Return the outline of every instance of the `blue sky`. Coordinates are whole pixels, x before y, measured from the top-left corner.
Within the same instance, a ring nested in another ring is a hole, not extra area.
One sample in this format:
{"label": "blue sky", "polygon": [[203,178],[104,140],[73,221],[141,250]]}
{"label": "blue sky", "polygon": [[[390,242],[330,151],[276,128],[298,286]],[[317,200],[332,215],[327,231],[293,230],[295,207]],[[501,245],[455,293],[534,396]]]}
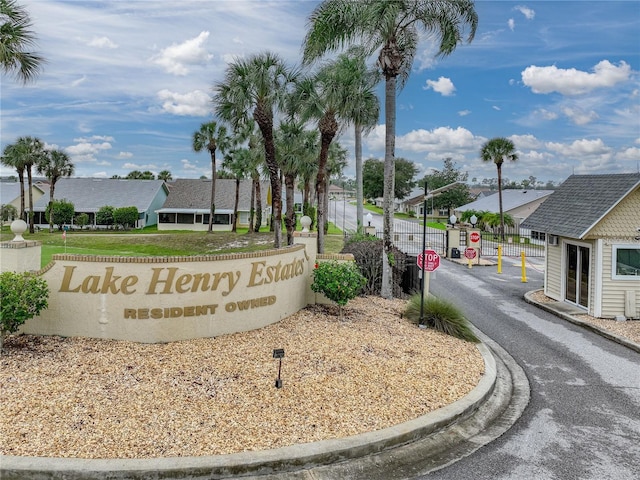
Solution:
{"label": "blue sky", "polygon": [[[171,0],[93,1],[20,0],[30,14],[38,37],[38,49],[48,62],[37,82],[25,86],[3,75],[1,97],[1,148],[26,134],[41,138],[47,146],[64,149],[74,161],[77,176],[106,178],[134,170],[171,171],[174,178],[197,178],[211,173],[208,153],[191,151],[191,136],[203,122],[213,120],[210,99],[212,85],[223,77],[226,66],[234,57],[268,51],[277,52],[292,65],[298,65],[308,17],[318,1]],[[485,140],[502,135],[514,140],[520,159],[515,163],[503,165],[503,177],[517,181],[534,176],[539,181],[561,181],[572,174],[637,172],[640,167],[640,1],[476,1],[479,26],[474,42],[461,45],[451,56],[435,61],[433,44],[426,37],[420,45],[408,83],[398,96],[396,155],[415,162],[421,175],[441,167],[448,156],[472,179],[496,178],[495,166],[479,160],[480,147]],[[364,157],[384,158],[384,113],[364,144]],[[345,174],[353,177],[353,136],[349,128],[339,140],[351,155]],[[0,166],[0,176],[15,174],[12,170]]]}

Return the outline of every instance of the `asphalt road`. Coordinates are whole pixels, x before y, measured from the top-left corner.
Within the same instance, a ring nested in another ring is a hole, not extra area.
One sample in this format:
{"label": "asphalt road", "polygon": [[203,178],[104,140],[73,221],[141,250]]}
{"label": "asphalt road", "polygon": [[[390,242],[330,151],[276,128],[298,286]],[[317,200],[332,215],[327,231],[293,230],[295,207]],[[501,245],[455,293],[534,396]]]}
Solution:
{"label": "asphalt road", "polygon": [[542,272],[532,269],[527,272],[528,283],[521,283],[521,270],[513,264],[504,265],[502,274],[498,276],[496,267],[475,267],[471,269],[449,262],[444,262],[431,278],[430,287],[432,294],[455,301],[478,328],[508,351],[523,368],[531,385],[531,400],[522,417],[503,436],[481,448],[471,455],[435,472],[419,478],[426,479],[595,480],[636,480],[640,478],[640,355],[633,351],[527,304],[523,299],[524,292],[542,287]]}

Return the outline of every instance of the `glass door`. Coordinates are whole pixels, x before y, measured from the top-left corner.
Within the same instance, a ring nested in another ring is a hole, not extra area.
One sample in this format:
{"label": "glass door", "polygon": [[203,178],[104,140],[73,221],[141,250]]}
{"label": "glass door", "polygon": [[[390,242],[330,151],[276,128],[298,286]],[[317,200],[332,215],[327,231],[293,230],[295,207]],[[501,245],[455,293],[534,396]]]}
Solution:
{"label": "glass door", "polygon": [[590,265],[589,261],[590,255],[590,251],[589,247],[567,244],[566,247],[566,263],[565,286],[565,299],[570,302],[588,308],[589,280],[589,271]]}

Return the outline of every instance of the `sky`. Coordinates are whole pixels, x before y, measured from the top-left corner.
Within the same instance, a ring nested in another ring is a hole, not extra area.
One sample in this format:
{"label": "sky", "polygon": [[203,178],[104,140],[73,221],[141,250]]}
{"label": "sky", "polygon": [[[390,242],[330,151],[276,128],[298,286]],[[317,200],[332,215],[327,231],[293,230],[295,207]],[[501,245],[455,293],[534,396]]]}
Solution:
{"label": "sky", "polygon": [[[209,153],[192,151],[192,136],[202,123],[215,120],[211,104],[212,86],[223,78],[227,64],[237,58],[268,51],[281,55],[291,67],[301,65],[301,48],[310,15],[319,2],[299,0],[105,0],[18,0],[30,13],[40,53],[47,61],[37,81],[24,85],[3,73],[1,80],[0,148],[27,134],[41,139],[48,148],[64,149],[75,165],[76,176],[108,178],[135,170],[171,171],[173,178],[198,178],[211,173]],[[534,176],[538,182],[561,182],[572,174],[630,173],[640,171],[640,1],[481,1],[476,2],[479,24],[474,41],[462,44],[446,58],[435,59],[436,46],[427,36],[420,43],[408,82],[397,95],[396,155],[416,163],[419,178],[443,167],[444,158],[452,158],[457,168],[476,181],[498,177],[495,164],[480,161],[481,144],[492,138],[505,136],[514,142],[519,158],[503,165],[503,178],[517,182]],[[376,127],[364,140],[363,157],[384,159],[384,108]],[[349,178],[355,175],[352,128],[346,128],[338,140],[349,151],[349,164],[343,173]],[[14,175],[16,171],[0,166],[0,176]],[[384,84],[377,89],[383,106]]]}

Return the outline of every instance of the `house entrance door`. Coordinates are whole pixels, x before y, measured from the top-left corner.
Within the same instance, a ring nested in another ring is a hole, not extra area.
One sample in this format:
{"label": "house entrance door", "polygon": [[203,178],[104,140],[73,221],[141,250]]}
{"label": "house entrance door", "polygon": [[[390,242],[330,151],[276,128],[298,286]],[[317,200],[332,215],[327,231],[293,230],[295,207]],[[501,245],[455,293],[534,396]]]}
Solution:
{"label": "house entrance door", "polygon": [[565,299],[570,302],[588,308],[589,274],[590,262],[589,264],[590,252],[589,247],[581,246],[573,244],[566,244],[566,262],[565,293]]}

